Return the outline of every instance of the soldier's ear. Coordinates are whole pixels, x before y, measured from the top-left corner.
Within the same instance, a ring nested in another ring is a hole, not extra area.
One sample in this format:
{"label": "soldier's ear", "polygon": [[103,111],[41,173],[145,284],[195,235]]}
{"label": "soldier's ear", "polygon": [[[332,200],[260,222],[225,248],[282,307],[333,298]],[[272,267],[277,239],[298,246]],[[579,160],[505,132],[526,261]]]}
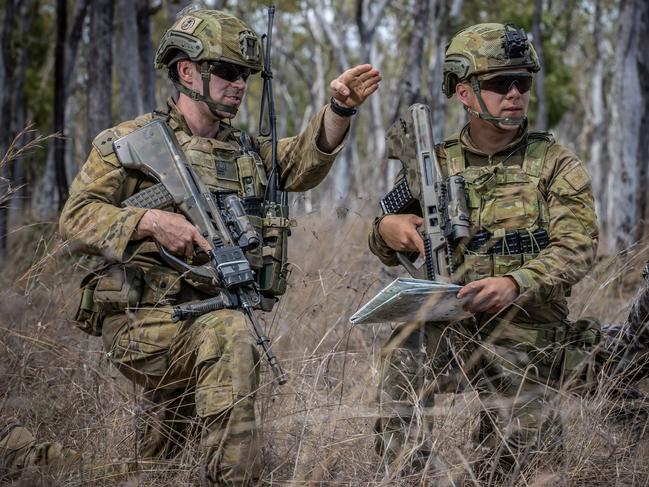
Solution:
{"label": "soldier's ear", "polygon": [[178,78],[184,84],[191,85],[192,81],[193,73],[196,69],[195,65],[192,61],[188,60],[179,60],[176,64],[175,68],[177,72]]}
{"label": "soldier's ear", "polygon": [[463,105],[470,105],[472,98],[474,95],[473,91],[469,84],[464,82],[458,82],[456,86],[455,92],[458,99]]}

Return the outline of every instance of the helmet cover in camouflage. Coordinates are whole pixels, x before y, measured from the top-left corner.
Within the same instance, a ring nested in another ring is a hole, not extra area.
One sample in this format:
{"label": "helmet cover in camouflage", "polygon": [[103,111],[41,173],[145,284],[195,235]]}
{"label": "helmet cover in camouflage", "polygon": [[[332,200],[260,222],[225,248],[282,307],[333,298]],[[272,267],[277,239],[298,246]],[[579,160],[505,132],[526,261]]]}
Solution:
{"label": "helmet cover in camouflage", "polygon": [[453,37],[447,46],[443,71],[444,76],[443,85],[443,91],[449,99],[454,93],[457,83],[468,79],[472,76],[477,76],[500,71],[522,69],[526,69],[533,73],[539,71],[540,66],[536,52],[523,29],[517,28],[514,24],[482,23],[462,30]]}
{"label": "helmet cover in camouflage", "polygon": [[252,29],[239,19],[222,11],[212,10],[194,10],[181,15],[186,11],[181,12],[180,17],[164,35],[157,50],[155,58],[155,67],[159,69],[170,66],[180,59],[189,59],[196,62],[207,61],[223,61],[250,68],[254,73],[262,70],[262,52],[259,37]]}

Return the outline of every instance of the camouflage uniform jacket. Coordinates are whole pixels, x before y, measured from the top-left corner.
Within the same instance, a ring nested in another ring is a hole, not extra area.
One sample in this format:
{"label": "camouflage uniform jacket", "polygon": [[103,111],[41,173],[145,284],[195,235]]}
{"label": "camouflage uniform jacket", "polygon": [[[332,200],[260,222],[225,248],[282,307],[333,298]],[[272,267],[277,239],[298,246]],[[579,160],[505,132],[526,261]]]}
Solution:
{"label": "camouflage uniform jacket", "polygon": [[[147,114],[105,130],[95,138],[89,157],[72,184],[69,198],[60,216],[60,230],[62,237],[69,240],[73,248],[83,253],[100,256],[107,262],[123,262],[142,259],[142,255],[147,254],[149,259],[158,257],[155,246],[151,240],[132,241],[131,237],[146,209],[120,206],[121,201],[155,183],[138,171],[126,170],[119,162],[113,150],[113,141],[130,133],[154,119],[157,114]],[[237,190],[241,196],[245,195],[243,177],[248,176],[246,191],[254,191],[254,196],[262,198],[271,164],[271,143],[267,140],[251,139],[254,160],[250,157],[242,157],[241,132],[225,123],[220,124],[218,132],[213,139],[193,136],[182,115],[171,98],[168,102],[168,122],[198,175],[210,189]],[[342,144],[329,154],[318,149],[316,142],[322,128],[324,108],[314,116],[301,134],[278,140],[279,182],[285,191],[304,191],[314,187],[323,180],[341,149]],[[260,218],[252,223],[260,227]],[[259,256],[252,255],[252,260],[260,260]],[[252,176],[253,184],[249,184]]]}
{"label": "camouflage uniform jacket", "polygon": [[[527,315],[532,322],[560,321],[568,315],[565,293],[590,270],[596,253],[598,238],[598,229],[590,180],[580,160],[567,148],[552,142],[549,134],[536,134],[536,139],[545,138],[547,151],[541,161],[539,175],[533,205],[539,207],[533,212],[545,215],[541,227],[545,227],[549,235],[549,245],[531,258],[524,258],[522,263],[508,268],[495,266],[483,276],[465,279],[465,282],[489,275],[510,275],[517,283],[526,304],[525,313],[518,313],[517,320],[529,321],[522,316]],[[481,151],[471,139],[467,124],[459,134],[436,146],[436,152],[443,172],[461,173],[466,176],[469,188],[471,179],[467,174],[505,173],[515,171],[522,166],[526,158],[526,152],[535,142],[535,136],[525,129],[505,148],[491,156]],[[377,230],[382,217],[377,217],[369,235],[369,248],[386,265],[393,266],[398,264],[395,252],[387,246]],[[449,149],[458,142],[464,156],[464,168],[460,171],[453,169],[454,160],[448,161]],[[485,230],[483,223],[484,210],[471,209],[472,230],[476,232]],[[465,265],[469,274],[473,272],[465,254]],[[403,171],[397,178],[404,177]]]}

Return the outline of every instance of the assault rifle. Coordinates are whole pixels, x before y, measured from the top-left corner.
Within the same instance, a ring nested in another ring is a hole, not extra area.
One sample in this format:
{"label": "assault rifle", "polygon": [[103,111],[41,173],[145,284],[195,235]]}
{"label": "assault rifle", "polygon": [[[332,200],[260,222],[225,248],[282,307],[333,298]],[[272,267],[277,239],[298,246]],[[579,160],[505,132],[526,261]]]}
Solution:
{"label": "assault rifle", "polygon": [[[464,178],[458,175],[448,177],[445,181],[435,151],[435,146],[432,133],[432,122],[429,106],[422,104],[415,104],[408,108],[408,120],[398,120],[392,131],[396,130],[399,145],[403,152],[399,156],[407,173],[381,201],[382,210],[386,214],[401,213],[413,204],[416,199],[409,184],[416,184],[415,193],[419,200],[424,221],[420,228],[425,248],[424,262],[426,278],[430,280],[447,280],[455,270],[452,257],[452,244],[460,238],[468,237],[470,222]],[[405,254],[397,253],[398,260],[414,278],[420,272]],[[414,180],[409,183],[408,178],[414,171]]]}
{"label": "assault rifle", "polygon": [[172,318],[175,322],[221,309],[242,309],[251,321],[261,347],[279,383],[284,384],[287,380],[270,346],[270,340],[265,334],[253,311],[261,303],[261,296],[252,269],[243,252],[259,247],[261,240],[246,214],[240,199],[236,193],[215,197],[196,174],[179,145],[174,134],[163,120],[155,120],[132,133],[115,141],[114,150],[124,168],[137,170],[159,183],[136,194],[122,202],[122,206],[132,206],[146,208],[157,208],[176,207],[191,222],[210,243],[209,262],[202,265],[192,265],[175,256],[158,243],[158,249],[164,261],[187,277],[222,288],[219,296],[174,307]]}

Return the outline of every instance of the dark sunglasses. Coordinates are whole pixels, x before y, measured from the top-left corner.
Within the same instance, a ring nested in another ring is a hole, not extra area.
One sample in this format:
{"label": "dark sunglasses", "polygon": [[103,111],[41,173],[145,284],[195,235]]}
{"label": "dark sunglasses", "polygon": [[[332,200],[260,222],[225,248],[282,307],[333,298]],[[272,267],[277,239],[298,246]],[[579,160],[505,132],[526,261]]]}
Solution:
{"label": "dark sunglasses", "polygon": [[229,82],[235,82],[240,78],[246,81],[251,74],[251,69],[249,68],[226,62],[218,62],[214,61],[209,63],[211,75],[212,74]]}
{"label": "dark sunglasses", "polygon": [[533,79],[532,75],[522,74],[520,75],[504,75],[485,80],[479,80],[481,90],[489,91],[504,95],[510,91],[513,85],[515,84],[520,94],[527,93],[531,88]]}

